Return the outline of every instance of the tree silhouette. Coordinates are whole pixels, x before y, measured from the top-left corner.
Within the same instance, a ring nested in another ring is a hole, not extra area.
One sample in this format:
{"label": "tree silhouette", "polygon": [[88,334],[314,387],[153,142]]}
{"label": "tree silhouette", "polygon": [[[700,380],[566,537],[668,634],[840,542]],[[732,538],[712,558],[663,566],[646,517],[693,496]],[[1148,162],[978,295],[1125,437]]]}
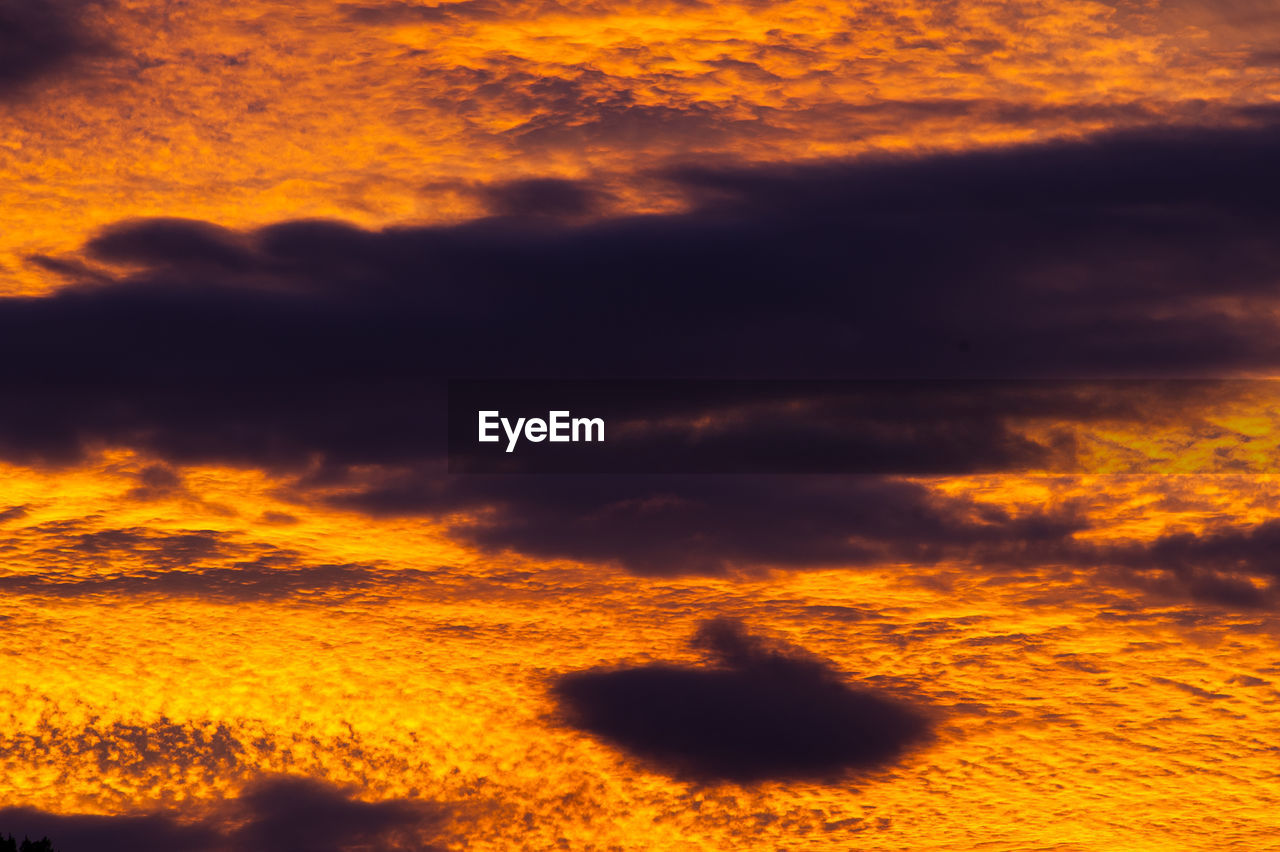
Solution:
{"label": "tree silhouette", "polygon": [[49,837],[44,837],[37,841],[33,841],[25,836],[20,845],[13,836],[0,836],[0,852],[56,852]]}

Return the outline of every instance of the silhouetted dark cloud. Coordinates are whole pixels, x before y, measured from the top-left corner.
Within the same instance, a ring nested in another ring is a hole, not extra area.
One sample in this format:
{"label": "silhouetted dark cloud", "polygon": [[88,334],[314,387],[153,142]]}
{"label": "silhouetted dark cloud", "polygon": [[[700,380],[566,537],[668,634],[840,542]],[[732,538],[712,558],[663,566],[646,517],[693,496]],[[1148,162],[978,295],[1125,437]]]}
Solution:
{"label": "silhouetted dark cloud", "polygon": [[[671,168],[662,178],[691,201],[688,212],[579,221],[532,213],[582,210],[592,185],[529,183],[491,188],[507,214],[456,225],[367,231],[338,222],[293,221],[244,232],[179,219],[121,222],[103,231],[67,269],[98,270],[50,296],[0,299],[0,359],[23,367],[0,376],[0,456],[33,463],[75,461],[88,446],[125,445],[172,464],[227,461],[301,473],[291,494],[377,513],[449,514],[487,508],[457,534],[485,548],[618,564],[640,572],[718,571],[737,566],[925,562],[957,556],[1021,563],[1072,549],[1078,519],[1056,508],[1015,517],[970,504],[941,505],[922,488],[890,481],[732,482],[605,478],[592,482],[449,479],[438,465],[444,451],[443,380],[448,377],[865,377],[1161,375],[1274,369],[1280,361],[1272,304],[1280,267],[1277,245],[1280,123],[1260,112],[1256,126],[1221,129],[1163,127],[1067,142],[952,155],[818,164]],[[943,473],[1017,466],[1063,448],[1026,442],[1003,418],[1035,411],[1007,401],[961,429],[936,405],[889,416],[847,452],[874,458],[926,458]],[[821,456],[821,431],[802,441],[777,441],[777,415],[736,422],[742,440]],[[1094,416],[1097,400],[1040,406],[1050,416]],[[1130,418],[1154,415],[1144,401],[1107,411]],[[137,496],[166,487],[159,467]]]}
{"label": "silhouetted dark cloud", "polygon": [[929,483],[874,476],[760,475],[715,476],[445,475],[437,468],[333,480],[301,494],[376,515],[441,515],[457,511],[472,517],[451,527],[454,537],[489,551],[508,550],[538,557],[615,565],[640,574],[714,574],[762,568],[793,569],[901,564],[918,567],[950,562],[993,571],[1043,565],[1112,571],[1112,579],[1164,596],[1239,610],[1274,606],[1280,596],[1280,573],[1273,555],[1280,546],[1280,522],[1219,522],[1198,533],[1172,532],[1147,541],[1115,541],[1077,536],[1093,526],[1085,509],[1069,500],[1035,507],[1006,507],[936,492]]}
{"label": "silhouetted dark cloud", "polygon": [[1131,570],[1136,584],[1153,591],[1233,608],[1246,609],[1274,606],[1280,591],[1280,566],[1275,557],[1280,550],[1280,521],[1270,520],[1254,524],[1218,524],[1198,533],[1183,532],[1166,534],[1149,543],[1115,547],[1105,552],[1105,561]]}
{"label": "silhouetted dark cloud", "polygon": [[91,255],[105,260],[144,264],[155,268],[196,269],[214,268],[248,269],[247,241],[236,232],[196,220],[156,218],[106,228],[90,241],[87,247]]}
{"label": "silhouetted dark cloud", "polygon": [[38,79],[67,69],[79,59],[99,53],[104,49],[104,41],[84,26],[82,19],[85,10],[102,4],[84,0],[0,0],[0,98],[11,96]]}
{"label": "silhouetted dark cloud", "polygon": [[509,550],[540,557],[612,564],[643,574],[713,573],[762,567],[793,568],[894,563],[930,564],[949,559],[975,560],[991,564],[1026,564],[1048,556],[1059,558],[1083,523],[1068,510],[1030,511],[1017,516],[993,505],[939,497],[922,484],[875,477],[805,476],[449,476],[412,472],[329,497],[331,503],[376,514],[419,514],[474,513],[475,520],[455,526],[452,534],[488,550]]}
{"label": "silhouetted dark cloud", "polygon": [[162,816],[118,816],[54,814],[27,808],[6,808],[0,811],[0,825],[13,828],[7,830],[18,835],[49,836],[58,852],[135,852],[140,849],[164,849],[188,852],[221,852],[225,847],[215,829],[207,825],[185,825],[171,818]]}
{"label": "silhouetted dark cloud", "polygon": [[715,660],[704,667],[683,667],[665,664],[572,673],[557,680],[553,691],[572,724],[669,773],[699,781],[749,783],[775,779],[834,780],[850,772],[883,767],[928,737],[930,726],[927,714],[903,701],[850,685],[825,662],[795,649],[773,646],[749,634],[737,623],[713,620],[700,631],[698,641]]}
{"label": "silhouetted dark cloud", "polygon": [[351,849],[410,850],[428,850],[434,847],[428,842],[439,833],[446,811],[433,803],[404,799],[369,802],[353,798],[349,792],[312,779],[300,778],[279,778],[253,786],[239,798],[237,805],[249,817],[241,827],[230,833],[230,849],[237,850],[300,852],[344,852]]}
{"label": "silhouetted dark cloud", "polygon": [[1275,246],[1278,126],[1223,130],[1164,129],[992,152],[793,167],[672,170],[668,180],[693,200],[690,212],[556,225],[508,216],[451,226],[366,231],[336,222],[288,222],[245,233],[174,220],[119,223],[89,244],[88,257],[136,269],[118,280],[85,283],[45,297],[0,300],[0,358],[25,365],[0,381],[8,415],[0,424],[0,454],[23,460],[73,460],[86,442],[126,443],[174,460],[215,460],[298,466],[320,455],[338,462],[385,463],[432,455],[441,448],[439,379],[447,376],[638,377],[670,376],[841,377],[1228,373],[1280,364],[1270,307],[1280,259]]}
{"label": "silhouetted dark cloud", "polygon": [[[1272,198],[1280,177],[1270,153],[1280,132],[1269,126],[1242,130],[1169,129],[1103,137],[1086,144],[1061,144],[934,158],[730,170],[682,169],[668,177],[694,200],[691,212],[552,226],[506,217],[453,226],[366,231],[333,222],[289,222],[242,234],[199,222],[152,220],[115,225],[88,245],[89,256],[142,269],[108,284],[87,282],[49,296],[0,300],[0,357],[26,365],[0,382],[0,397],[16,402],[0,425],[0,454],[22,460],[70,460],[87,441],[129,444],[171,459],[302,465],[318,454],[340,462],[385,463],[440,451],[440,378],[451,375],[573,377],[731,376],[840,377],[1198,373],[1267,368],[1280,360],[1268,306],[1280,266]],[[1226,297],[1257,310],[1220,310]]]}
{"label": "silhouetted dark cloud", "polygon": [[265,779],[247,788],[242,795],[215,808],[216,814],[203,818],[167,813],[115,816],[51,814],[28,808],[0,809],[0,824],[5,832],[50,837],[60,852],[106,852],[162,849],[177,852],[352,852],[374,848],[390,852],[431,850],[447,821],[447,811],[435,803],[404,799],[367,802],[355,797],[352,791],[309,778],[285,776]]}

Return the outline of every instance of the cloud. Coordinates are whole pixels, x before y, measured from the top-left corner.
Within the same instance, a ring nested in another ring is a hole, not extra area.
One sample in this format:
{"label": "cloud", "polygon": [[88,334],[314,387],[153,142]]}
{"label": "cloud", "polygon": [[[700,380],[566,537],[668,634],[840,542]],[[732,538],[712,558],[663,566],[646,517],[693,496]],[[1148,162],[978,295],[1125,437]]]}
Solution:
{"label": "cloud", "polygon": [[359,565],[339,564],[319,565],[294,568],[268,567],[251,563],[237,563],[231,567],[207,567],[161,571],[141,570],[122,575],[84,577],[66,572],[46,572],[39,575],[11,575],[0,578],[0,589],[10,595],[28,595],[40,597],[71,597],[100,596],[109,597],[156,595],[197,597],[217,601],[275,600],[286,597],[306,597],[328,592],[355,592],[376,587],[385,590],[388,581],[421,581],[421,571],[386,572]]}
{"label": "cloud", "polygon": [[535,116],[502,134],[524,152],[537,153],[547,150],[579,150],[583,148],[656,149],[678,152],[691,149],[727,147],[736,138],[749,137],[760,140],[787,136],[788,132],[756,118],[739,116],[733,106],[699,102],[674,105],[655,105],[635,103],[633,93],[625,88],[600,96],[577,92],[576,81],[564,80],[566,88],[575,93],[572,97],[548,98]]}
{"label": "cloud", "polygon": [[89,253],[100,259],[161,268],[172,266],[179,268],[245,269],[250,265],[250,258],[242,237],[233,231],[196,220],[169,218],[156,218],[107,227],[86,245]]}
{"label": "cloud", "polygon": [[50,837],[57,852],[133,852],[140,849],[166,849],[187,852],[214,852],[221,849],[218,835],[208,826],[187,826],[165,817],[153,816],[59,815],[26,808],[5,808],[0,811],[0,823],[18,836]]}
{"label": "cloud", "polygon": [[[553,224],[500,217],[456,225],[367,231],[337,222],[284,222],[250,232],[229,232],[206,223],[145,220],[115,224],[87,246],[85,259],[116,276],[107,283],[85,282],[45,297],[0,299],[0,356],[25,368],[5,374],[0,393],[13,415],[0,422],[0,455],[24,461],[70,461],[93,443],[132,445],[173,461],[206,460],[300,467],[319,455],[338,463],[384,464],[429,457],[442,449],[440,379],[452,375],[622,378],[663,376],[816,377],[1170,375],[1266,370],[1280,363],[1271,306],[1280,263],[1274,240],[1279,125],[1229,130],[1162,129],[977,154],[788,166],[672,169],[665,176],[693,205],[684,213]],[[527,185],[492,190],[514,208],[547,209],[546,185],[521,202]],[[550,207],[570,210],[588,189],[576,184]]]}
{"label": "cloud", "polygon": [[478,191],[491,214],[501,216],[528,217],[582,217],[597,213],[610,197],[606,192],[586,182],[547,178],[533,178],[486,185]]}
{"label": "cloud", "polygon": [[[612,381],[449,382],[449,470],[454,473],[833,473],[932,475],[990,472],[1080,472],[1165,470],[1218,472],[1269,469],[1271,463],[1249,447],[1249,438],[1215,421],[1223,412],[1263,414],[1274,401],[1277,384],[1267,381],[736,381]],[[477,412],[498,410],[509,426],[524,417],[546,419],[549,408],[600,419],[607,424],[605,441],[594,435],[590,447],[512,437],[490,416],[492,443],[476,442]],[[1186,449],[1185,458],[1172,459],[1166,448],[1177,445]],[[1212,457],[1200,459],[1194,449],[1212,446]]]}
{"label": "cloud", "polygon": [[356,563],[310,563],[302,553],[244,539],[239,535],[209,530],[161,531],[138,527],[84,531],[79,524],[42,524],[16,530],[0,544],[16,571],[0,576],[0,592],[40,597],[131,596],[160,595],[198,597],[216,601],[276,600],[287,597],[305,599],[319,595],[350,594],[395,582],[417,583],[427,579],[427,572]]}
{"label": "cloud", "polygon": [[[228,556],[239,548],[232,545],[218,532],[207,530],[191,530],[179,532],[156,532],[140,527],[73,532],[65,536],[58,536],[59,530],[49,530],[57,537],[39,552],[47,557],[99,562],[113,561],[124,555],[138,556],[148,565],[168,568],[195,564],[208,559]],[[31,531],[39,534],[45,531],[37,527]]]}
{"label": "cloud", "polygon": [[85,10],[100,4],[78,0],[0,0],[0,99],[18,94],[33,82],[68,69],[81,59],[101,53],[106,45],[85,26],[83,20]]}
{"label": "cloud", "polygon": [[[101,781],[109,792],[128,802],[128,790],[174,788],[193,783],[209,785],[248,775],[279,748],[279,742],[265,731],[249,738],[223,722],[176,722],[163,718],[148,722],[108,721],[95,717],[75,716],[84,707],[33,697],[31,707],[41,707],[41,724],[29,729],[14,728],[0,735],[0,744],[8,756],[27,765],[58,765]],[[0,834],[18,830],[0,821]]]}
{"label": "cloud", "polygon": [[238,802],[239,808],[248,818],[243,825],[230,834],[230,848],[234,850],[281,850],[285,852],[343,852],[354,849],[421,850],[434,848],[423,844],[439,833],[445,810],[431,803],[405,799],[366,802],[351,797],[350,792],[313,779],[299,778],[279,778],[260,783],[243,794]]}
{"label": "cloud", "polygon": [[1280,593],[1280,566],[1274,558],[1280,546],[1280,519],[1253,524],[1218,524],[1200,533],[1179,532],[1165,534],[1148,543],[1118,546],[1107,550],[1105,561],[1131,571],[1131,581],[1151,591],[1175,597],[1182,597],[1235,609],[1252,609],[1274,606]]}
{"label": "cloud", "polygon": [[24,519],[29,513],[29,506],[25,504],[0,509],[0,523],[4,523]]}
{"label": "cloud", "polygon": [[[45,297],[0,299],[0,359],[25,365],[0,377],[0,456],[30,463],[74,462],[95,446],[123,444],[173,465],[196,462],[248,464],[298,476],[292,494],[371,512],[474,516],[457,534],[485,548],[616,564],[641,572],[721,571],[742,566],[925,562],[974,555],[1018,564],[1067,548],[1082,522],[1057,508],[1016,516],[976,504],[940,502],[915,486],[890,482],[610,479],[594,481],[449,480],[438,465],[444,446],[443,379],[451,376],[836,378],[1221,374],[1280,366],[1273,311],[1280,260],[1276,247],[1279,125],[1262,114],[1256,126],[1215,129],[1168,127],[970,154],[734,167],[674,166],[658,176],[690,201],[686,212],[579,220],[507,215],[454,225],[365,230],[338,222],[288,221],[246,232],[175,219],[123,222],[106,229],[76,260],[98,274]],[[1002,428],[1004,410],[975,428],[946,432],[935,409],[905,419],[924,439],[916,445],[867,440],[863,452],[906,456],[930,446],[957,466],[1034,459],[1040,449]],[[592,184],[494,186],[507,210],[574,210]],[[743,437],[766,443],[776,423],[764,417],[744,426]]]}
{"label": "cloud", "polygon": [[460,2],[439,3],[430,5],[404,2],[391,2],[375,4],[337,4],[338,13],[353,23],[372,25],[403,25],[492,19],[500,17],[503,13],[500,5],[489,0],[460,0]]}
{"label": "cloud", "polygon": [[437,476],[416,472],[327,497],[334,504],[375,514],[474,514],[474,521],[456,523],[451,534],[490,551],[510,550],[538,557],[617,565],[641,574],[720,573],[764,567],[795,568],[896,563],[931,564],[949,559],[1017,565],[1059,553],[1083,523],[1066,508],[1014,514],[993,505],[940,497],[921,484],[874,477],[806,476]]}
{"label": "cloud", "polygon": [[353,791],[310,778],[282,776],[263,779],[245,789],[239,797],[222,803],[215,817],[198,818],[166,813],[133,816],[58,815],[27,808],[0,809],[0,826],[16,835],[50,836],[59,852],[113,852],[117,850],[163,849],[199,852],[357,852],[373,848],[384,850],[429,850],[445,825],[447,811],[434,803],[404,799],[367,802],[353,796]]}
{"label": "cloud", "polygon": [[127,492],[126,498],[142,502],[162,499],[186,493],[186,488],[179,473],[162,464],[152,464],[134,474],[138,484]]}
{"label": "cloud", "polygon": [[747,784],[776,779],[836,780],[850,772],[877,769],[895,761],[909,748],[926,740],[931,726],[924,711],[870,690],[852,687],[825,662],[795,649],[769,645],[732,622],[714,621],[704,625],[696,641],[714,657],[713,665],[686,667],[663,664],[572,673],[557,680],[553,691],[571,724],[667,772],[697,781]]}

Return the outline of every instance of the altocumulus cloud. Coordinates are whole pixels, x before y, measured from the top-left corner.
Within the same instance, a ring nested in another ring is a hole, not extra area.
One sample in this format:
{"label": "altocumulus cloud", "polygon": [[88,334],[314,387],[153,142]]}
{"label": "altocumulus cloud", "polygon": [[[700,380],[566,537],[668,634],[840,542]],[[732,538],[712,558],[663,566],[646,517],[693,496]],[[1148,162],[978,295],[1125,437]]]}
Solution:
{"label": "altocumulus cloud", "polygon": [[331,600],[394,584],[420,584],[430,581],[430,572],[371,564],[310,562],[302,553],[246,539],[239,535],[209,530],[157,531],[141,527],[88,529],[88,521],[65,520],[16,528],[0,538],[0,552],[4,552],[11,566],[22,565],[27,569],[0,576],[0,591],[8,595],[53,598],[105,596],[178,596],[226,602],[289,599]]}

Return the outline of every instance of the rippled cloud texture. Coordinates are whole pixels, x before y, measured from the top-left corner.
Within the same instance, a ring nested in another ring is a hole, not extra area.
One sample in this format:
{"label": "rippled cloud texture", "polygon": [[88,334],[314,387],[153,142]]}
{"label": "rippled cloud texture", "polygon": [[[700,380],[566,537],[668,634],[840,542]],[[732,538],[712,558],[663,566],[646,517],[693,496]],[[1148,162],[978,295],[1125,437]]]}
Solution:
{"label": "rippled cloud texture", "polygon": [[[1260,849],[1274,832],[1280,480],[1276,477],[1280,285],[1280,13],[1264,0],[817,2],[190,2],[0,2],[0,553],[0,699],[0,834],[50,836],[59,850],[648,849]],[[653,445],[691,430],[811,472],[451,475],[445,461],[447,380],[532,378],[936,381],[904,402],[796,396],[778,405],[673,402],[627,424]],[[978,379],[1021,382],[965,395],[947,389]],[[822,460],[855,460],[864,474],[830,473]],[[1102,394],[1087,381],[1132,381]]]}

